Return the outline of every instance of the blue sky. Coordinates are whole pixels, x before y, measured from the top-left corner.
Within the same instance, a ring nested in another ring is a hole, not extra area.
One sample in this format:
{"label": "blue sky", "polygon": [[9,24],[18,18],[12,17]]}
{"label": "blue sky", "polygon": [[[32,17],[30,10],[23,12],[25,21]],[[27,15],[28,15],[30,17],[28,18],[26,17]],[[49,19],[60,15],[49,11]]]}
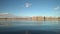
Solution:
{"label": "blue sky", "polygon": [[60,0],[0,0],[0,13],[8,13],[18,16],[60,16]]}

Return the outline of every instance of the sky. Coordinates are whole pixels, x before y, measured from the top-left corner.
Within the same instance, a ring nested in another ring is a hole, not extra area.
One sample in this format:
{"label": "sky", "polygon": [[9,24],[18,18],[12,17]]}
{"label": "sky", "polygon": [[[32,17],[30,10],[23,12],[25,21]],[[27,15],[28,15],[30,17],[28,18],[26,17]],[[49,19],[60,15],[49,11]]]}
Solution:
{"label": "sky", "polygon": [[4,14],[2,13],[6,14],[8,13],[18,16],[51,16],[60,17],[60,0],[0,0],[0,13]]}

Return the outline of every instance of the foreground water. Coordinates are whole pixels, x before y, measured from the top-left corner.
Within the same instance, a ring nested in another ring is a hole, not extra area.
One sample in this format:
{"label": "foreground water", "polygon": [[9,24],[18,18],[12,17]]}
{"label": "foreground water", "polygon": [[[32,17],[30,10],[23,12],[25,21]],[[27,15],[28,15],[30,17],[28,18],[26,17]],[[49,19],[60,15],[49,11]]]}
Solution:
{"label": "foreground water", "polygon": [[[0,34],[60,34],[60,21],[0,21],[0,23],[3,23],[3,25],[0,25]],[[7,25],[8,25],[8,26],[7,27]]]}

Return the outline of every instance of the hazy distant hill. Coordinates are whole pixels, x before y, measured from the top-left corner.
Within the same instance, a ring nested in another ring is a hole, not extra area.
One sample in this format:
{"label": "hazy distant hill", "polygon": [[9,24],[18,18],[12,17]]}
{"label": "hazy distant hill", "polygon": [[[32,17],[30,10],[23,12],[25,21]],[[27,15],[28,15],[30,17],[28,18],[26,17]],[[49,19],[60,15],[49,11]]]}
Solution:
{"label": "hazy distant hill", "polygon": [[0,13],[0,18],[15,18],[18,17],[11,14],[5,13],[4,13]]}
{"label": "hazy distant hill", "polygon": [[8,13],[0,13],[0,18],[30,18],[27,16],[24,17],[20,16],[16,16],[12,14]]}

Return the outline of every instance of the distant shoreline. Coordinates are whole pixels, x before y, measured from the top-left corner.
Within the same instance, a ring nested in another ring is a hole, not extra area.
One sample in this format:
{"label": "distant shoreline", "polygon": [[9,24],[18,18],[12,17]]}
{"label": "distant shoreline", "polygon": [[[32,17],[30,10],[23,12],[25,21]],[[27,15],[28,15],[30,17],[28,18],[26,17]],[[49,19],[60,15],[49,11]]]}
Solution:
{"label": "distant shoreline", "polygon": [[60,21],[60,17],[49,17],[43,16],[45,17],[39,16],[34,16],[32,17],[24,17],[16,18],[18,17],[8,18],[0,18],[0,20],[25,20],[29,21],[27,20],[31,21],[29,20],[34,21],[43,21],[47,20],[51,21],[56,20]]}

